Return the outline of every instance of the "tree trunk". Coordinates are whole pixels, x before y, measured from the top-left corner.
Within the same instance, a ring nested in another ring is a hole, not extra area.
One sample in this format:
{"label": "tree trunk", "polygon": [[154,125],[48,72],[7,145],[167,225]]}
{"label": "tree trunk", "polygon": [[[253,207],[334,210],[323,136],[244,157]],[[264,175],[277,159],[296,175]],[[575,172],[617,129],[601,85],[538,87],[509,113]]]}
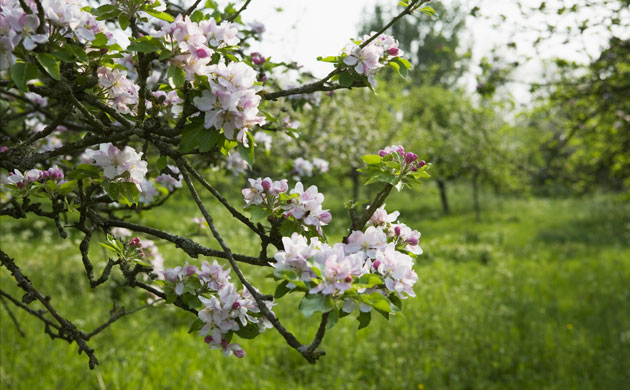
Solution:
{"label": "tree trunk", "polygon": [[438,186],[440,193],[441,200],[443,211],[445,214],[449,214],[450,212],[447,195],[445,183],[444,179],[438,178],[436,182]]}

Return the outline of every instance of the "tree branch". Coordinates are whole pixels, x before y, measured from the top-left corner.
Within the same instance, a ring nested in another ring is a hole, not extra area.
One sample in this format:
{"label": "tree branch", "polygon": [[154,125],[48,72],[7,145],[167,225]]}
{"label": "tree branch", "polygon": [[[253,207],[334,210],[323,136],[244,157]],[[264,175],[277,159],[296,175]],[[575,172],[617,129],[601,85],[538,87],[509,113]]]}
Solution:
{"label": "tree branch", "polygon": [[53,317],[57,320],[60,325],[59,330],[59,336],[67,340],[71,339],[79,346],[79,353],[85,352],[89,359],[89,366],[91,370],[98,364],[98,360],[94,354],[94,350],[87,344],[85,334],[78,329],[74,324],[60,315],[50,303],[50,298],[44,296],[34,287],[30,281],[21,271],[14,262],[4,251],[0,250],[0,261],[11,273],[19,286],[27,292],[23,300],[31,301],[35,299],[39,300]]}

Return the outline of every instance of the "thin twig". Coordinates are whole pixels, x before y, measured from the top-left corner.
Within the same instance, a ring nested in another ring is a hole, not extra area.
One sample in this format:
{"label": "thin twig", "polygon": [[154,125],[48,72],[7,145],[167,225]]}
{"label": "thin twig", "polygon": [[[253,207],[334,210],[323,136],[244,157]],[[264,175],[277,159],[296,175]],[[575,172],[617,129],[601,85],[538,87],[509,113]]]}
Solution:
{"label": "thin twig", "polygon": [[15,316],[10,308],[7,304],[3,296],[0,295],[0,300],[5,309],[6,310],[19,333],[22,337],[25,337],[25,334]]}
{"label": "thin twig", "polygon": [[252,0],[246,0],[242,7],[234,14],[225,20],[232,22],[248,7],[248,6]]}
{"label": "thin twig", "polygon": [[9,270],[20,287],[27,292],[26,296],[39,300],[53,317],[57,320],[60,325],[59,332],[61,337],[74,341],[79,346],[79,353],[85,352],[89,359],[89,366],[91,370],[98,364],[98,360],[94,354],[94,350],[87,344],[84,333],[79,330],[74,324],[59,314],[50,303],[50,298],[43,295],[34,287],[30,281],[21,271],[14,261],[4,251],[0,250],[0,263]]}

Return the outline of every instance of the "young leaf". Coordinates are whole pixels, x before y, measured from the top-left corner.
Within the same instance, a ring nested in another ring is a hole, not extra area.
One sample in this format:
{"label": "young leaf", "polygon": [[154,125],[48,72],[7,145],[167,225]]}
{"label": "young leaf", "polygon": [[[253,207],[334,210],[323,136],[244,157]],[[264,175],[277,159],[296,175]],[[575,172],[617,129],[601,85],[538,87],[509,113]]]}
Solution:
{"label": "young leaf", "polygon": [[123,30],[127,29],[128,25],[129,27],[130,21],[129,17],[127,14],[121,13],[118,17],[118,21],[121,28]]}
{"label": "young leaf", "polygon": [[321,294],[315,294],[311,295],[305,295],[305,296],[300,303],[299,308],[302,313],[307,317],[309,317],[318,311],[323,312],[330,312],[333,308],[332,299]]}
{"label": "young leaf", "polygon": [[276,289],[274,293],[274,299],[278,299],[285,295],[292,290],[288,288],[287,287],[288,281],[285,280],[279,284]]}
{"label": "young leaf", "polygon": [[172,22],[175,20],[173,16],[165,12],[162,12],[153,10],[146,8],[148,9],[144,9],[145,12],[152,16],[157,18],[168,22]]}
{"label": "young leaf", "polygon": [[378,155],[370,154],[369,154],[361,157],[364,162],[368,164],[377,164],[381,163],[382,159],[382,157]]}
{"label": "young leaf", "polygon": [[368,326],[371,320],[371,312],[360,312],[359,316],[357,318],[359,322],[359,326],[358,329],[360,329],[364,328]]}
{"label": "young leaf", "polygon": [[339,75],[339,84],[345,87],[351,87],[354,82],[354,77],[351,71],[345,71]]}
{"label": "young leaf", "polygon": [[439,15],[438,14],[433,8],[429,6],[425,6],[425,7],[420,8],[420,11],[429,16],[434,20],[438,20],[439,19]]}
{"label": "young leaf", "polygon": [[52,78],[56,80],[60,80],[60,63],[52,55],[45,53],[39,53],[35,56],[40,64]]}
{"label": "young leaf", "polygon": [[168,69],[167,75],[167,79],[169,83],[172,88],[178,88],[184,85],[186,75],[184,71],[180,68],[174,65],[170,65]]}
{"label": "young leaf", "polygon": [[184,153],[188,153],[194,149],[198,146],[198,140],[200,137],[202,132],[209,130],[203,128],[203,125],[199,123],[191,123],[185,127],[183,131],[182,136],[180,143],[180,151]]}
{"label": "young leaf", "polygon": [[196,318],[194,322],[191,325],[188,331],[188,333],[192,333],[201,329],[205,324],[205,323],[198,318]]}
{"label": "young leaf", "polygon": [[14,63],[10,69],[10,73],[11,79],[21,91],[26,92],[27,90],[27,82],[37,77],[39,73],[37,66],[29,63],[19,62]]}
{"label": "young leaf", "polygon": [[151,37],[143,37],[131,43],[128,47],[128,49],[133,51],[147,53],[155,52],[163,48],[161,41],[155,38]]}

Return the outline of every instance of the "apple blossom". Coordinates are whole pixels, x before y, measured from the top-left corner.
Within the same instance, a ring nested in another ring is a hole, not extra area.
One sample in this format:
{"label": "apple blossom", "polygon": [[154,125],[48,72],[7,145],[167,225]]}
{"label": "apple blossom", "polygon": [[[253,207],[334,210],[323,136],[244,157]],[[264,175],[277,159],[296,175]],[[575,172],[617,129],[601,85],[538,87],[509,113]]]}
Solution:
{"label": "apple blossom", "polygon": [[104,168],[104,175],[109,179],[113,179],[122,178],[126,181],[134,183],[138,185],[142,182],[147,171],[147,162],[141,159],[143,153],[137,153],[133,148],[126,146],[122,151],[110,143],[105,143],[99,145],[99,150],[86,149],[87,157],[94,161],[94,165],[100,167]]}

